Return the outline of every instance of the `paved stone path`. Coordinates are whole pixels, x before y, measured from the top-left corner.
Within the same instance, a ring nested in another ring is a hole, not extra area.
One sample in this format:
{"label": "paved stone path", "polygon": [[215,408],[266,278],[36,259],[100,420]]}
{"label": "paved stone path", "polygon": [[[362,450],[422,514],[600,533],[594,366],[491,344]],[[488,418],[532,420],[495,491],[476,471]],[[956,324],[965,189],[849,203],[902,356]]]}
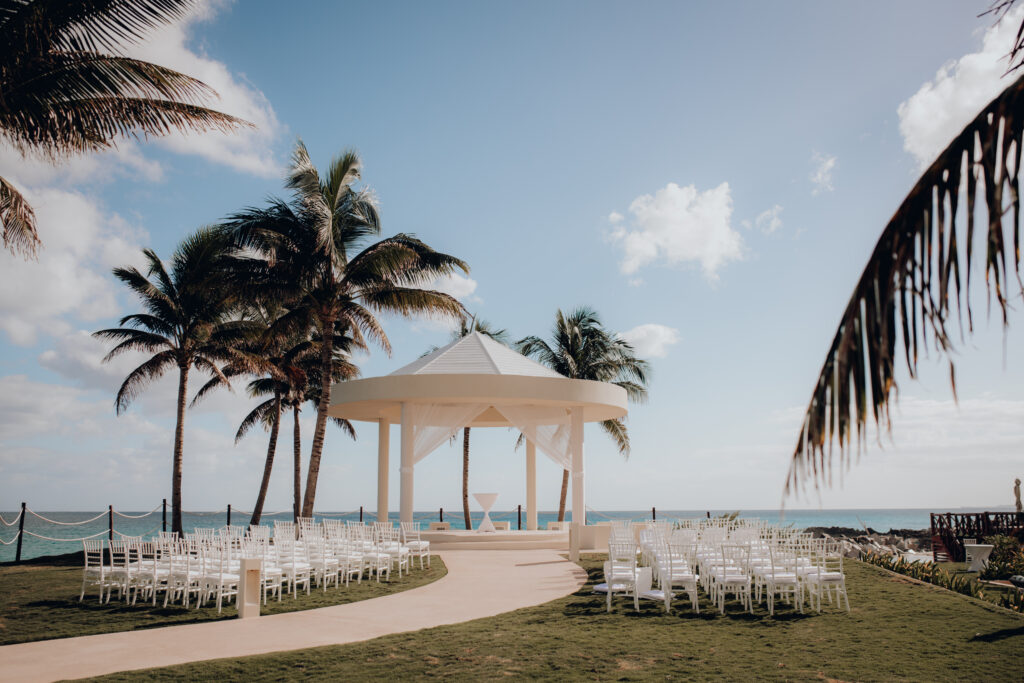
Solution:
{"label": "paved stone path", "polygon": [[440,552],[449,571],[445,577],[426,586],[387,596],[336,606],[244,620],[231,620],[0,646],[0,681],[52,681],[220,658],[230,658],[366,640],[385,635],[468,621],[546,602],[574,592],[586,581],[586,573],[555,550],[465,550]]}

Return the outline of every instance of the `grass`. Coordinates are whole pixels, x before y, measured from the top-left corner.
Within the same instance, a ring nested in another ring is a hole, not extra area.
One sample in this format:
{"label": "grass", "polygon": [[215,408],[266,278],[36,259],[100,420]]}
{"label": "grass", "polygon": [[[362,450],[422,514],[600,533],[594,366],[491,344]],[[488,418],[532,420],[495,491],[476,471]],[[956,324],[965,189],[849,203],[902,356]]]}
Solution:
{"label": "grass", "polygon": [[[379,638],[365,642],[229,660],[219,660],[109,676],[101,681],[168,680],[339,680],[446,678],[469,680],[516,677],[549,680],[741,680],[948,681],[956,680],[1019,681],[1024,663],[1024,618],[988,603],[915,582],[863,563],[849,560],[846,565],[853,614],[826,607],[822,614],[800,614],[786,607],[770,619],[762,606],[752,615],[741,613],[738,603],[731,603],[727,616],[717,614],[702,595],[701,614],[696,616],[679,601],[673,614],[665,615],[655,603],[645,603],[637,614],[626,599],[617,599],[612,614],[606,614],[602,596],[593,594],[589,585],[571,596],[541,605],[471,622]],[[584,558],[591,583],[601,580],[599,558]]]}
{"label": "grass", "polygon": [[[99,604],[96,587],[87,587],[85,601],[78,602],[82,578],[81,566],[33,564],[0,566],[0,645],[40,640],[204,622],[237,617],[233,602],[218,616],[216,607],[188,608],[173,604],[163,609],[161,594],[156,607],[146,604],[128,605],[118,600],[116,592],[108,604]],[[264,614],[276,614],[349,603],[407,590],[433,582],[446,574],[447,569],[439,557],[433,556],[430,569],[416,569],[399,580],[396,573],[391,582],[368,580],[322,591],[313,586],[310,596],[300,592],[297,599],[285,594],[280,603],[272,599],[260,610]]]}

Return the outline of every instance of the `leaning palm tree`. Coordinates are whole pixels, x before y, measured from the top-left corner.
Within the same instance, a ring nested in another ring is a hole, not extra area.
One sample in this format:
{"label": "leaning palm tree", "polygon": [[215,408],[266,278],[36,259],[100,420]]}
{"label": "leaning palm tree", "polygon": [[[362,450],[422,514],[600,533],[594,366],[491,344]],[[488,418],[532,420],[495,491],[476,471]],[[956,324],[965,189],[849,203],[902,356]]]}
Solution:
{"label": "leaning palm tree", "polygon": [[[334,158],[322,178],[311,161],[305,145],[297,143],[286,185],[294,192],[291,204],[274,198],[267,208],[251,208],[229,218],[223,226],[244,253],[236,259],[241,287],[257,300],[288,301],[289,312],[279,320],[279,329],[313,326],[326,343],[321,345],[321,377],[333,377],[333,340],[336,334],[351,336],[358,345],[373,341],[390,353],[390,343],[374,312],[462,317],[465,309],[450,295],[423,288],[438,277],[469,269],[463,261],[434,250],[413,236],[400,234],[363,246],[381,231],[375,198],[369,190],[352,187],[359,178],[360,159],[352,150]],[[312,515],[330,402],[331,382],[322,382],[303,499],[302,516]]]}
{"label": "leaning palm tree", "polygon": [[[954,347],[951,328],[956,325],[963,340],[965,311],[967,332],[973,332],[970,292],[974,249],[984,248],[984,273],[989,302],[994,295],[1006,327],[1009,298],[1024,293],[1020,275],[1020,199],[1021,141],[1024,134],[1024,80],[1021,76],[992,101],[951,142],[921,176],[885,227],[847,304],[817,380],[804,417],[783,494],[796,494],[809,479],[817,486],[832,482],[834,448],[837,443],[840,469],[850,465],[854,432],[858,453],[865,440],[869,415],[878,429],[891,430],[890,405],[897,392],[895,373],[901,348],[910,377],[916,379],[919,354],[929,348],[949,358]],[[1024,48],[1024,23],[1010,57],[1010,71],[1020,66],[1013,63]],[[1006,11],[1013,1],[996,2],[992,11]],[[955,396],[954,365],[949,359],[950,379]]]}
{"label": "leaning palm tree", "polygon": [[[182,19],[197,2],[193,0],[0,0],[0,138],[14,146],[23,156],[33,152],[54,161],[67,156],[110,148],[124,135],[162,136],[176,130],[229,130],[247,122],[202,106],[217,93],[200,81],[165,67],[124,56],[124,45],[140,42],[152,29]],[[33,209],[13,184],[0,177],[0,224],[5,248],[32,258],[40,245]]]}
{"label": "leaning palm tree", "polygon": [[[635,402],[646,401],[649,366],[647,362],[636,357],[633,347],[619,336],[603,327],[597,313],[588,307],[581,307],[567,315],[558,310],[550,344],[539,337],[530,336],[516,342],[520,353],[534,358],[551,369],[568,378],[610,382],[625,389],[629,400]],[[625,418],[600,422],[601,427],[615,442],[620,453],[628,459],[630,452],[630,442]],[[563,470],[558,521],[564,521],[569,475],[568,470]]]}
{"label": "leaning palm tree", "polygon": [[[449,343],[453,343],[475,332],[482,334],[502,344],[508,344],[508,335],[506,329],[497,329],[485,320],[473,316],[468,318],[462,318],[457,329],[453,330],[450,336]],[[462,483],[462,497],[465,529],[472,530],[469,502],[468,484],[469,470],[470,438],[470,427],[466,426],[463,430],[463,460]],[[439,347],[434,346],[428,353],[436,351]]]}
{"label": "leaning palm tree", "polygon": [[184,424],[189,375],[193,368],[225,379],[217,364],[236,358],[237,348],[251,332],[251,325],[234,317],[236,299],[223,282],[222,262],[229,245],[220,231],[204,228],[185,239],[174,251],[169,270],[152,250],[146,249],[143,253],[148,264],[146,275],[133,267],[114,269],[113,274],[139,297],[145,311],[128,315],[119,320],[122,327],[100,330],[93,336],[117,343],[103,360],[108,361],[127,352],[142,352],[154,355],[129,373],[116,395],[115,405],[117,414],[124,412],[130,404],[150,383],[176,367],[178,371],[178,395],[172,471],[172,531],[180,534],[182,530],[181,490]]}

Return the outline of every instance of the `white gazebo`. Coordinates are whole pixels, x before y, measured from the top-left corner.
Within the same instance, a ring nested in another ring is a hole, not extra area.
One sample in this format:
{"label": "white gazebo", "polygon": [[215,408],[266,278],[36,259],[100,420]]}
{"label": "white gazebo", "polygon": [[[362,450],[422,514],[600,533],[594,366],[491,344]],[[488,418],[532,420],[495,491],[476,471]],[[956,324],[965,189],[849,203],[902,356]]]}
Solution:
{"label": "white gazebo", "polygon": [[527,505],[527,529],[537,530],[536,477],[536,448],[572,474],[572,553],[578,553],[585,513],[584,490],[583,423],[620,418],[627,414],[626,390],[611,383],[569,379],[476,331],[385,376],[335,383],[329,415],[359,421],[379,423],[377,513],[379,521],[387,521],[390,424],[401,424],[401,483],[400,520],[411,523],[414,509],[414,465],[465,427],[513,427],[526,437]]}

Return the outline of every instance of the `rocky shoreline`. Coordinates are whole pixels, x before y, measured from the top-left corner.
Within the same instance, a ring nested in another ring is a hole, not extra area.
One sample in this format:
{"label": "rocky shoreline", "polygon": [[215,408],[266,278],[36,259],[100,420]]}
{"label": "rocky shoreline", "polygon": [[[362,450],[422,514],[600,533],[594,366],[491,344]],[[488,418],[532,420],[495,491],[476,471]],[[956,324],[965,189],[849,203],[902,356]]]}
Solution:
{"label": "rocky shoreline", "polygon": [[815,538],[830,538],[839,541],[843,549],[844,556],[848,558],[858,558],[869,553],[888,555],[904,555],[908,553],[931,553],[932,548],[931,533],[929,529],[893,529],[883,534],[869,527],[860,529],[844,527],[808,527],[806,531],[811,532]]}

